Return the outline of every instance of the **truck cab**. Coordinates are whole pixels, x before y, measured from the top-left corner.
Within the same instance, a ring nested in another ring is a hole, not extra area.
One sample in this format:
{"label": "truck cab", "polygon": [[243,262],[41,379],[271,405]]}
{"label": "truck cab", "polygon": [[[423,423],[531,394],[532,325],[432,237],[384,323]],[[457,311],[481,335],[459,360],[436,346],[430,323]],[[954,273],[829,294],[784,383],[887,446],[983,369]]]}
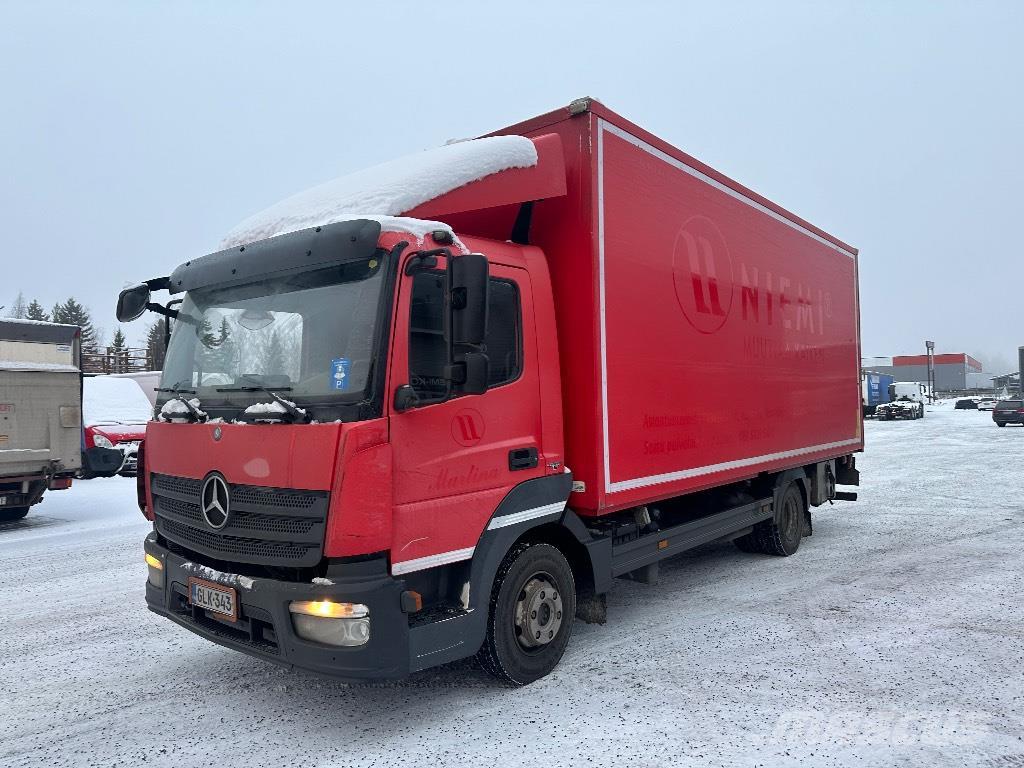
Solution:
{"label": "truck cab", "polygon": [[[474,551],[536,516],[561,517],[572,481],[563,466],[557,341],[553,334],[537,334],[538,321],[551,323],[554,311],[545,259],[539,249],[472,237],[455,246],[449,229],[419,235],[356,219],[301,231],[190,262],[172,273],[168,286],[185,294],[176,309],[157,402],[158,418],[147,427],[139,500],[155,528],[146,541],[147,561],[159,563],[148,582],[149,607],[210,637],[261,650],[320,671],[339,674],[338,653],[345,652],[344,676],[397,676],[441,658],[457,658],[462,649],[447,640],[485,615],[489,594],[473,594],[471,564]],[[231,615],[197,607],[221,580],[208,578],[221,568],[232,576]],[[295,616],[295,605],[357,605],[352,617]],[[323,635],[325,625],[366,627],[360,645]],[[446,616],[446,632],[430,621],[409,622],[409,614]]]}

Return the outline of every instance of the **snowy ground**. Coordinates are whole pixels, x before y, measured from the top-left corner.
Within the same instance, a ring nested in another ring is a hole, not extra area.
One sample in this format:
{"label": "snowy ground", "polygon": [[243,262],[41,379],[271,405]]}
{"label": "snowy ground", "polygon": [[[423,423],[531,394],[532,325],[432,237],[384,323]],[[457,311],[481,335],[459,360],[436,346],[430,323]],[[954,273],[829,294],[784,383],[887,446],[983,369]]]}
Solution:
{"label": "snowy ground", "polygon": [[739,554],[731,545],[711,545],[663,565],[660,585],[617,584],[611,598],[609,623],[602,627],[577,624],[569,650],[554,675],[522,690],[499,688],[467,662],[397,683],[357,687],[286,671],[203,641],[144,610],[141,541],[148,527],[135,506],[133,480],[93,480],[51,495],[21,523],[0,525],[0,765],[318,766],[498,764],[616,766],[707,765],[1024,766],[1024,474],[1017,468],[1024,454],[1024,428],[997,429],[988,413],[953,411],[949,404],[932,408],[924,421],[868,423],[861,501],[817,510],[814,534],[791,559]]}

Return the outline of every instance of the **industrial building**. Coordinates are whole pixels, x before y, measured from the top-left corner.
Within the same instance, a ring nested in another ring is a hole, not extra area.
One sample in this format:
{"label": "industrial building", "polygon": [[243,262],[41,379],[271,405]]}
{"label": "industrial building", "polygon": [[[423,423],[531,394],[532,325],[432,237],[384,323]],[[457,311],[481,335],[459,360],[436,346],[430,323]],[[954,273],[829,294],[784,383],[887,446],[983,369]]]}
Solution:
{"label": "industrial building", "polygon": [[1021,391],[1021,379],[1019,371],[998,376],[991,378],[993,388],[997,390],[1006,390],[1010,393],[1017,393]]}
{"label": "industrial building", "polygon": [[[956,392],[965,390],[991,387],[991,379],[983,376],[983,366],[979,361],[965,353],[934,354],[935,389],[939,392]],[[862,358],[862,369],[891,375],[898,381],[929,382],[927,356],[922,354],[887,357]]]}

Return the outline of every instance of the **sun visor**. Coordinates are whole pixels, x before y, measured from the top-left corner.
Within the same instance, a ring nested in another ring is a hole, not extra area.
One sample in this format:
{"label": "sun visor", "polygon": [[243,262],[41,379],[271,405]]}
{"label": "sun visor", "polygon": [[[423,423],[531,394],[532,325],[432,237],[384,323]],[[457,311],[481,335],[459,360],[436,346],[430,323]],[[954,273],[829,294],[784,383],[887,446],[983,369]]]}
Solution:
{"label": "sun visor", "polygon": [[182,264],[169,277],[169,290],[172,294],[210,285],[226,285],[248,282],[261,277],[287,272],[302,271],[341,262],[369,258],[376,249],[381,230],[379,221],[356,219],[306,229],[273,237],[243,246],[226,249]]}

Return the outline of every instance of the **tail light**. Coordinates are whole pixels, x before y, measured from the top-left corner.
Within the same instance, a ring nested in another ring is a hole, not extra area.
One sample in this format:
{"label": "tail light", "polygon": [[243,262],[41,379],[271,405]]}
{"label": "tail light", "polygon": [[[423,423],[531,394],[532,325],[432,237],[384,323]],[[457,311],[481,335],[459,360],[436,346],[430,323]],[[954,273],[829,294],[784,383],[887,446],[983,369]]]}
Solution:
{"label": "tail light", "polygon": [[148,494],[148,474],[145,462],[145,443],[144,441],[138,446],[136,469],[137,499],[140,510],[146,519],[151,521],[155,518],[153,514],[148,508],[147,500]]}

